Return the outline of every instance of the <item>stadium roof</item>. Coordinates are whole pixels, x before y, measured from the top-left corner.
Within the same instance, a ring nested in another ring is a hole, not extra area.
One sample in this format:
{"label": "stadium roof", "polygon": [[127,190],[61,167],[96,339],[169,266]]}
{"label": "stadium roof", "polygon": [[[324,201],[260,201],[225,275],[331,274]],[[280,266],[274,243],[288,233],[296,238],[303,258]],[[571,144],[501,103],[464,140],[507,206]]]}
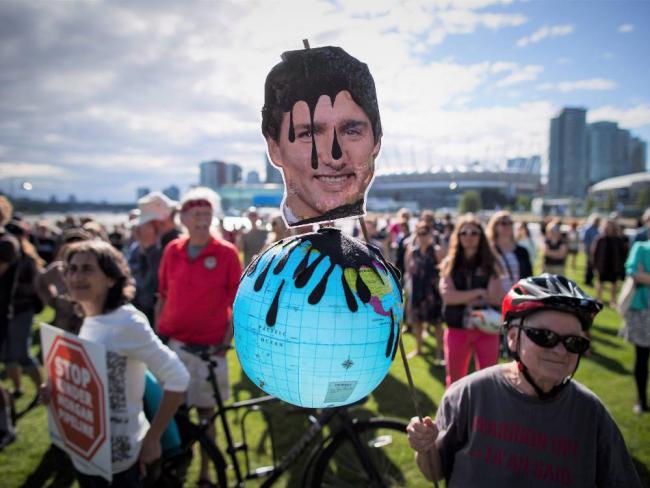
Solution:
{"label": "stadium roof", "polygon": [[609,178],[593,185],[589,188],[589,192],[606,191],[630,187],[634,184],[643,183],[650,183],[650,171],[630,174]]}

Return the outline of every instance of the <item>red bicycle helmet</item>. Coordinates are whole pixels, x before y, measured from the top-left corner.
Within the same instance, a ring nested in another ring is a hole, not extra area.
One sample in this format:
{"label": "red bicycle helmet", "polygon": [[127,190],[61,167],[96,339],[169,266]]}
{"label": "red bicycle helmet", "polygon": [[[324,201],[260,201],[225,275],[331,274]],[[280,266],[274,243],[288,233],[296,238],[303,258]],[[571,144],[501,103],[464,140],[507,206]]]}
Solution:
{"label": "red bicycle helmet", "polygon": [[555,310],[573,314],[580,320],[583,330],[589,330],[597,313],[603,308],[602,304],[587,294],[573,281],[561,275],[541,274],[543,275],[521,279],[509,291],[504,298],[502,305],[502,318],[505,328],[509,326],[512,319],[524,317],[537,311],[548,310]]}

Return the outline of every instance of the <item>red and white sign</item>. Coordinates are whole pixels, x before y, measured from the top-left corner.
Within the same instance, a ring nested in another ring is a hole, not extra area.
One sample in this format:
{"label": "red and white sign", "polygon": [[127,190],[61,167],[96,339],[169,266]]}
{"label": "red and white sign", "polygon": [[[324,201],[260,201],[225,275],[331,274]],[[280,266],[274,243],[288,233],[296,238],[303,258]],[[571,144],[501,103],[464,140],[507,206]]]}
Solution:
{"label": "red and white sign", "polygon": [[45,364],[51,390],[51,398],[48,410],[50,436],[53,442],[74,457],[75,461],[84,465],[84,472],[90,471],[111,481],[111,458],[106,365],[106,354],[103,346],[82,339],[46,324],[41,324],[41,338],[44,352]]}

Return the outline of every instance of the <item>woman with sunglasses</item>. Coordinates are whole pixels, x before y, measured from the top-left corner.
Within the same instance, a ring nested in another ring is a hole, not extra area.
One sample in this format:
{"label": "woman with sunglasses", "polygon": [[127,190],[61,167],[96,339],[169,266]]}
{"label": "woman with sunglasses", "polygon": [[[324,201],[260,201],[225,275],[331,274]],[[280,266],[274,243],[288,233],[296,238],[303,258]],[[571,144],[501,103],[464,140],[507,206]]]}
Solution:
{"label": "woman with sunglasses", "polygon": [[[94,240],[75,243],[70,246],[65,257],[65,279],[72,298],[81,305],[85,317],[78,337],[103,345],[107,352],[106,356],[109,391],[110,424],[113,478],[111,486],[122,487],[141,487],[141,476],[148,466],[161,456],[160,437],[182,401],[189,381],[189,374],[175,353],[165,346],[154,333],[144,315],[128,303],[133,297],[134,287],[125,258],[107,242]],[[149,425],[144,415],[142,400],[147,367],[164,386],[164,394],[157,412]],[[81,488],[110,486],[103,478],[90,474],[85,466],[72,459]],[[42,389],[47,404],[49,400],[49,386]]]}
{"label": "woman with sunglasses", "polygon": [[444,357],[442,348],[443,340],[443,331],[441,321],[441,310],[442,306],[441,299],[438,289],[439,274],[438,269],[438,262],[442,258],[440,247],[435,244],[432,230],[425,221],[420,221],[416,226],[415,239],[408,248],[405,260],[411,283],[411,296],[410,302],[411,318],[415,325],[416,349],[409,354],[409,358],[422,354],[422,347],[424,340],[425,323],[432,324],[435,328],[436,344],[435,359],[438,364],[442,363]]}
{"label": "woman with sunglasses", "polygon": [[602,403],[593,392],[572,379],[582,354],[590,347],[585,334],[602,305],[587,295],[572,281],[560,276],[546,274],[521,280],[512,288],[503,301],[502,313],[508,346],[516,360],[477,372],[459,381],[445,392],[434,421],[429,417],[412,419],[407,428],[410,445],[415,450],[418,467],[428,479],[447,479],[447,487],[486,486],[539,488],[551,486],[592,487],[642,487],[620,431]]}
{"label": "woman with sunglasses", "polygon": [[500,264],[505,272],[503,278],[504,291],[509,290],[519,279],[528,277],[532,275],[532,266],[528,251],[523,247],[517,244],[514,234],[513,221],[510,212],[506,211],[497,211],[491,217],[486,228],[486,234],[489,241],[496,254],[500,259]]}
{"label": "woman with sunglasses", "polygon": [[446,367],[446,386],[450,385],[467,374],[470,360],[473,352],[476,370],[497,364],[499,347],[499,334],[491,334],[475,328],[469,328],[468,321],[469,314],[473,308],[482,309],[493,307],[498,310],[504,293],[501,281],[501,269],[484,233],[480,221],[472,214],[466,214],[458,220],[450,239],[448,255],[441,264],[441,277],[439,287],[444,306],[444,317],[447,327],[444,333],[444,344]]}

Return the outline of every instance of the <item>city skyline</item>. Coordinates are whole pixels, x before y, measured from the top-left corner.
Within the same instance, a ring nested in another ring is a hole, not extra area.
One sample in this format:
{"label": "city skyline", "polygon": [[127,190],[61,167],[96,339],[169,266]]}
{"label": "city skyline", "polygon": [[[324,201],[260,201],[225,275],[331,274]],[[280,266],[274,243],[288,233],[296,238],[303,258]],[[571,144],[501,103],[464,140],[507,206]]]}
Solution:
{"label": "city skyline", "polygon": [[[174,184],[183,190],[199,181],[198,166],[201,161],[221,160],[242,166],[244,176],[253,169],[265,180],[264,142],[259,129],[264,77],[283,51],[302,48],[302,38],[309,38],[312,46],[338,45],[368,64],[376,82],[384,133],[383,146],[377,164],[379,174],[400,169],[423,170],[433,165],[466,164],[476,160],[487,163],[540,154],[545,168],[549,147],[549,123],[566,106],[588,108],[587,123],[610,120],[645,141],[650,140],[650,66],[642,62],[650,37],[648,27],[639,21],[650,15],[650,2],[535,2],[491,0],[412,2],[305,2],[288,9],[289,3],[235,2],[124,4],[65,2],[5,1],[0,3],[0,66],[0,190],[15,189],[22,180],[32,182],[32,198],[65,197],[72,192],[80,199],[131,201],[138,187],[165,188]],[[289,14],[295,29],[285,29]]]}

